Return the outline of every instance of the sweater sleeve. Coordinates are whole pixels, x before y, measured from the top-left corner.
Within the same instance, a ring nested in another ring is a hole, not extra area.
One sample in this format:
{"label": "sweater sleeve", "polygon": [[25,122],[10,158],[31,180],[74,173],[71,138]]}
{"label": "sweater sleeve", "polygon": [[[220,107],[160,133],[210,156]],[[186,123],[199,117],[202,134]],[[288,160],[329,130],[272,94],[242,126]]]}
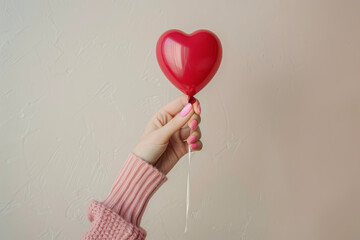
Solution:
{"label": "sweater sleeve", "polygon": [[104,200],[100,202],[93,200],[88,204],[87,212],[88,220],[92,223],[90,227],[81,239],[84,240],[131,240],[138,240],[145,239],[146,235],[146,231],[140,226],[141,219],[148,202],[151,197],[156,191],[167,179],[166,175],[149,163],[143,160],[131,152],[120,171],[108,195]]}

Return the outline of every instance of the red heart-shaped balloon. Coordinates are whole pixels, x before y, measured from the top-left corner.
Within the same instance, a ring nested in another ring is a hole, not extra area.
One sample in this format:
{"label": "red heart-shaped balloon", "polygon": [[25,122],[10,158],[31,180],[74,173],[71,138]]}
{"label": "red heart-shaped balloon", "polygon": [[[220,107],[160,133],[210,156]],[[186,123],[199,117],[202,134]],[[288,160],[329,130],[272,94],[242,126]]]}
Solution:
{"label": "red heart-shaped balloon", "polygon": [[218,69],[222,58],[222,49],[220,41],[215,34],[207,30],[200,30],[196,31],[191,34],[187,34],[179,30],[173,29],[174,30],[169,30],[162,34],[157,43],[156,50],[157,59],[161,69],[169,80],[181,91],[191,97],[205,87],[213,77]]}

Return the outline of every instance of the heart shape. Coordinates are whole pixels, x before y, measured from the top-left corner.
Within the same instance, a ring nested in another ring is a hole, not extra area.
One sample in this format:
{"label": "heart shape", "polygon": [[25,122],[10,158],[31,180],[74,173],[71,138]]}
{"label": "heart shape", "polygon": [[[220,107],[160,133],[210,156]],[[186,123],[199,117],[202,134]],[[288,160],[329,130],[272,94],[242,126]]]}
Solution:
{"label": "heart shape", "polygon": [[208,30],[197,30],[191,34],[187,34],[177,29],[171,29],[162,34],[157,43],[156,50],[156,54],[159,65],[165,75],[170,81],[174,85],[181,91],[191,97],[193,96],[206,86],[218,70],[222,57],[222,48],[219,38],[213,33]]}

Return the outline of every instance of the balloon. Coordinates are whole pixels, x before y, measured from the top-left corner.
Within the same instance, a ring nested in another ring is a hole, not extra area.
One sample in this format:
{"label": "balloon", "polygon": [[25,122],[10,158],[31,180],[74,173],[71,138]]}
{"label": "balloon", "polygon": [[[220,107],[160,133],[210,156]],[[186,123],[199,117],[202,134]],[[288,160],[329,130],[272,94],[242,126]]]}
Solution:
{"label": "balloon", "polygon": [[186,94],[191,98],[208,84],[218,70],[222,57],[222,48],[219,38],[213,33],[208,30],[197,30],[191,34],[187,34],[177,29],[173,29],[167,31],[161,35],[157,43],[156,50],[156,54],[159,65],[165,75],[170,81],[175,86],[181,91]]}

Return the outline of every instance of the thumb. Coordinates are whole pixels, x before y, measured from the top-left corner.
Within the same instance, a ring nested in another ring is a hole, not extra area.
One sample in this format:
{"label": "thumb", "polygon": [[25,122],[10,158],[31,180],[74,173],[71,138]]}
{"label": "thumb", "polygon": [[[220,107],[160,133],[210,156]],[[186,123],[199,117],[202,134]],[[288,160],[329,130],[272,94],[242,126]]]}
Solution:
{"label": "thumb", "polygon": [[184,106],[184,107],[176,116],[169,121],[166,125],[159,129],[159,136],[162,141],[167,142],[173,134],[185,125],[193,114],[194,114],[193,106],[190,102]]}

